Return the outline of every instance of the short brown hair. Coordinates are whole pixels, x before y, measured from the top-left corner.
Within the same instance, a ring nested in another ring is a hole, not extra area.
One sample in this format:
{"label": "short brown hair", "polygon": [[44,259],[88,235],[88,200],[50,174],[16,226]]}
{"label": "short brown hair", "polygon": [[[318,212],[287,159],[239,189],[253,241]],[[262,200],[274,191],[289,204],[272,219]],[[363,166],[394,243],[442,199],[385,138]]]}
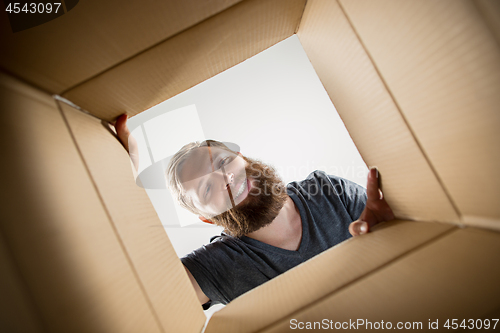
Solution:
{"label": "short brown hair", "polygon": [[179,176],[179,170],[182,165],[192,153],[195,149],[205,147],[217,147],[236,153],[221,142],[214,140],[206,140],[201,142],[197,141],[186,144],[173,156],[168,165],[165,174],[168,186],[174,198],[178,202],[180,206],[198,215],[203,215],[194,205],[191,199],[184,192]]}

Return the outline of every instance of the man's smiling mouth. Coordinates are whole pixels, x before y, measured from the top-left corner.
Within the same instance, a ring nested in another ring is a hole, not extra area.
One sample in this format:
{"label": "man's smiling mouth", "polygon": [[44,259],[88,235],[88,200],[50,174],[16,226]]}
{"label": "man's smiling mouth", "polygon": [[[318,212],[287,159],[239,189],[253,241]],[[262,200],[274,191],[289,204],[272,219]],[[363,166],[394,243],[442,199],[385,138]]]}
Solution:
{"label": "man's smiling mouth", "polygon": [[234,197],[234,199],[236,199],[246,190],[247,186],[247,181],[246,179],[247,178],[243,179],[242,183],[238,191]]}

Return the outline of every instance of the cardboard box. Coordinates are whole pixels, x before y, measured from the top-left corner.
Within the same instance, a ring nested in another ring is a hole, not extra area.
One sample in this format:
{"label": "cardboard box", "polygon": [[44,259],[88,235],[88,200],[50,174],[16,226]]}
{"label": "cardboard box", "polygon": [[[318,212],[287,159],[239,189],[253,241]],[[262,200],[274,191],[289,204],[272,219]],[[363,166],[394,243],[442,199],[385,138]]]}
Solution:
{"label": "cardboard box", "polygon": [[[2,175],[0,242],[1,331],[108,332],[201,332],[205,317],[185,273],[163,229],[145,226],[161,225],[143,189],[135,185],[126,151],[102,124],[125,112],[132,116],[179,93],[239,63],[296,33],[367,165],[377,165],[384,176],[384,193],[399,220],[381,225],[375,232],[343,243],[238,298],[212,317],[205,332],[283,332],[331,319],[331,325],[353,321],[372,322],[421,322],[424,330],[437,320],[441,331],[447,319],[498,319],[500,304],[500,234],[500,148],[500,2],[480,0],[405,1],[391,0],[285,0],[125,2],[82,1],[66,14],[37,27],[13,33],[3,12],[0,29],[0,79]],[[51,97],[56,93],[75,104],[69,105]]]}

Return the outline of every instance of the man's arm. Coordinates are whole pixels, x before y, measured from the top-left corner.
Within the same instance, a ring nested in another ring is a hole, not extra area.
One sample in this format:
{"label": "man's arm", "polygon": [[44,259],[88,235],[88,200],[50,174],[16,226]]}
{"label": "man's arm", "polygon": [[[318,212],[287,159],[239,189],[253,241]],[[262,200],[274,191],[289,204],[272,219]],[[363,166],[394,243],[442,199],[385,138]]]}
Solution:
{"label": "man's arm", "polygon": [[[117,133],[119,139],[124,147],[129,153],[132,161],[136,170],[138,170],[139,163],[138,146],[136,141],[131,135],[126,123],[128,118],[127,115],[124,114],[117,118],[116,122],[113,124]],[[202,305],[206,303],[210,300],[203,292],[195,279],[188,269],[184,266],[185,269],[192,284],[197,296],[199,300]]]}
{"label": "man's arm", "polygon": [[202,305],[210,301],[210,299],[206,296],[202,290],[194,277],[186,267],[184,265],[184,267],[193,286],[195,290],[197,296],[199,300]]}
{"label": "man's arm", "polygon": [[394,219],[394,215],[391,208],[387,203],[380,188],[380,180],[378,170],[375,168],[371,168],[368,173],[367,190],[367,200],[365,208],[358,219],[350,224],[349,228],[349,232],[354,236],[360,235],[369,232],[370,228],[378,223]]}

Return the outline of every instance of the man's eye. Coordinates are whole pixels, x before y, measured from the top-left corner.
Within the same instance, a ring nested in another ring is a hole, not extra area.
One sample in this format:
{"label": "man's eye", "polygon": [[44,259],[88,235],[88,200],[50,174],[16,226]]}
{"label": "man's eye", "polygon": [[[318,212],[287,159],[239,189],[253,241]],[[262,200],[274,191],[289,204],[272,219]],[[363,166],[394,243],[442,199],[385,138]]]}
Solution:
{"label": "man's eye", "polygon": [[227,163],[230,158],[231,157],[227,157],[223,159],[220,161],[220,166],[221,166]]}
{"label": "man's eye", "polygon": [[205,193],[205,198],[209,192],[209,191],[211,187],[211,185],[207,185]]}

